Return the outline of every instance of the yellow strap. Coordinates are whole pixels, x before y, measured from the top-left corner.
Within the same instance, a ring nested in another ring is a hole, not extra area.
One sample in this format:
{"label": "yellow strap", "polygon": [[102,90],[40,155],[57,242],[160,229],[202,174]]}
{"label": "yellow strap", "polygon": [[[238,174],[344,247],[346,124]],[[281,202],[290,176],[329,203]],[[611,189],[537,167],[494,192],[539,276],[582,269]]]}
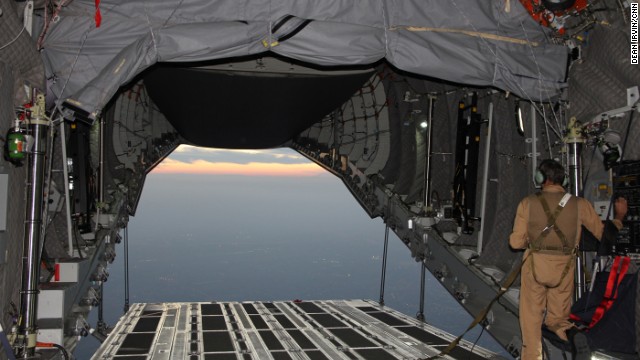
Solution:
{"label": "yellow strap", "polygon": [[467,35],[469,36],[505,42],[523,45],[528,45],[536,47],[540,45],[540,42],[531,41],[509,37],[488,33],[459,29],[439,28],[429,27],[407,26],[394,26],[389,28],[390,31],[395,31],[401,29],[407,30],[413,32],[426,32],[449,33],[454,33]]}
{"label": "yellow strap", "polygon": [[263,39],[262,41],[262,45],[266,48],[271,48],[276,46],[280,44],[279,43],[278,41],[274,41],[270,43],[269,43],[267,39]]}

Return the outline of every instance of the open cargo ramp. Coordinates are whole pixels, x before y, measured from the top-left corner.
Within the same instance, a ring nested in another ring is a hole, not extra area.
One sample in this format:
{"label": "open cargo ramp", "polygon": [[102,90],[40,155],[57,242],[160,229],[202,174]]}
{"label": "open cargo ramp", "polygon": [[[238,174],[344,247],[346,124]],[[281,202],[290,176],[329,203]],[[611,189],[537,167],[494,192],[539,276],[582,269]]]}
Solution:
{"label": "open cargo ramp", "polygon": [[[172,359],[198,360],[303,359],[317,360],[332,359],[365,359],[369,360],[416,359],[428,358],[439,353],[454,339],[452,335],[370,300],[327,300],[323,301],[226,302],[134,304],[118,323],[92,359],[147,360]],[[499,357],[466,341],[462,341],[446,358],[461,359],[498,359]]]}

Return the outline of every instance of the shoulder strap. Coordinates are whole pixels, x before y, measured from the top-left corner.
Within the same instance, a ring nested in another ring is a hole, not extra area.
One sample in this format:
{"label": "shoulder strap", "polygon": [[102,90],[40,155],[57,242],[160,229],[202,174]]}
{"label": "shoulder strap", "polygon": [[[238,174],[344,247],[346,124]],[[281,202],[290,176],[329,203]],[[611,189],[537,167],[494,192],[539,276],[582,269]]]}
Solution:
{"label": "shoulder strap", "polygon": [[[557,250],[567,254],[571,253],[573,251],[566,238],[566,237],[556,225],[556,219],[565,207],[572,195],[568,193],[564,195],[556,207],[553,213],[552,213],[546,200],[541,192],[536,194],[542,205],[544,211],[547,217],[547,225],[536,239],[530,243],[530,249],[534,251],[545,250]],[[562,244],[562,248],[552,247],[542,247],[543,240],[549,233],[553,229],[560,240]]]}

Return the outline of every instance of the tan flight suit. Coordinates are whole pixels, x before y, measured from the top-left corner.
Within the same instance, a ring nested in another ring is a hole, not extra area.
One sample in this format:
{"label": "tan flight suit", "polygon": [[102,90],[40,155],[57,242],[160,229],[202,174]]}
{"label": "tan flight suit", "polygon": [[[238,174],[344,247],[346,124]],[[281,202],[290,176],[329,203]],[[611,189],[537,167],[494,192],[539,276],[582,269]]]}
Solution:
{"label": "tan flight suit", "polygon": [[[604,226],[590,203],[585,199],[572,196],[557,216],[555,224],[546,231],[546,235],[541,237],[541,233],[549,224],[548,217],[544,210],[538,195],[531,195],[522,200],[518,206],[513,230],[509,240],[511,247],[515,249],[527,249],[523,258],[525,262],[522,267],[519,313],[523,344],[521,355],[521,360],[542,359],[541,330],[543,319],[548,328],[566,341],[565,330],[572,327],[569,318],[574,286],[574,274],[575,260],[573,254],[581,234],[582,224],[600,240]],[[545,185],[541,194],[547,202],[551,215],[555,212],[566,190],[558,185]],[[567,246],[564,250],[558,231],[565,236]],[[537,251],[532,251],[530,243],[541,245]]]}

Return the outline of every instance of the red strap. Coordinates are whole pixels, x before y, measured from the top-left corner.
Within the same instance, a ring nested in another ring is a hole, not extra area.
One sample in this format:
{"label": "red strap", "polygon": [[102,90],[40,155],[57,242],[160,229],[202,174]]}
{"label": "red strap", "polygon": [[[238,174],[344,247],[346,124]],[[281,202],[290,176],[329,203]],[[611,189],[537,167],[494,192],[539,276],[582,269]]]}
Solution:
{"label": "red strap", "polygon": [[582,319],[578,316],[572,313],[570,315],[570,320],[572,320],[578,322],[582,322]]}
{"label": "red strap", "polygon": [[630,257],[625,257],[617,256],[614,261],[613,265],[611,269],[605,292],[603,299],[596,309],[592,317],[591,322],[588,327],[591,328],[599,322],[604,315],[604,313],[610,309],[617,297],[618,288],[628,269],[630,262]]}
{"label": "red strap", "polygon": [[96,7],[95,18],[96,28],[98,28],[100,27],[102,18],[99,6],[101,0],[95,0],[95,9]]}

